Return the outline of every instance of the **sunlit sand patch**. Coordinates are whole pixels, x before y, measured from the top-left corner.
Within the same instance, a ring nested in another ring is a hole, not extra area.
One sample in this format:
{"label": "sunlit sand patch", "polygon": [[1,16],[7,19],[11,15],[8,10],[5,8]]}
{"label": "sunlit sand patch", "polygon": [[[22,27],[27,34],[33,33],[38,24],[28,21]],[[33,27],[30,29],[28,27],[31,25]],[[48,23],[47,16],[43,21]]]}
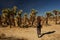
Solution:
{"label": "sunlit sand patch", "polygon": [[44,33],[52,31],[57,31],[55,32],[50,34],[46,34],[44,35],[40,38],[38,38],[37,33],[37,32],[36,28],[31,28],[33,27],[28,28],[24,28],[14,27],[10,28],[8,27],[0,28],[0,35],[2,33],[7,34],[5,35],[9,37],[13,36],[11,37],[21,38],[25,38],[29,40],[60,40],[60,30],[59,32],[60,28],[59,26],[60,26],[60,25],[52,25],[54,26],[47,26],[49,27],[44,26],[42,29],[42,33]]}

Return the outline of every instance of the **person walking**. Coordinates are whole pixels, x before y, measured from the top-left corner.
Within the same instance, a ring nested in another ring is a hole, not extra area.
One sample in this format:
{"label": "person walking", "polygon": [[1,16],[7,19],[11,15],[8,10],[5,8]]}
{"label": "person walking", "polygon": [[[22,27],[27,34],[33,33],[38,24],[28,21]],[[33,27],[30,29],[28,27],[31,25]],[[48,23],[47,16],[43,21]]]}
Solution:
{"label": "person walking", "polygon": [[41,27],[42,29],[41,21],[41,17],[39,15],[37,18],[37,31],[38,37],[41,37]]}

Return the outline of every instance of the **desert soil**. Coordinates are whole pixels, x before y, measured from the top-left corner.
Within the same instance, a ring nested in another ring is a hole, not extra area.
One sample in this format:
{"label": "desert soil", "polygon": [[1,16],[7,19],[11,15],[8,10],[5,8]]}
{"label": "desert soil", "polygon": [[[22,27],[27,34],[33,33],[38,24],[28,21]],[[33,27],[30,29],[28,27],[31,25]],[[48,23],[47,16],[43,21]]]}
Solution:
{"label": "desert soil", "polygon": [[38,39],[37,32],[36,28],[31,28],[33,27],[28,28],[24,28],[14,27],[11,28],[7,27],[1,27],[0,30],[0,34],[5,33],[3,34],[7,34],[5,35],[9,37],[13,36],[11,37],[21,38],[25,38],[29,40],[60,40],[60,25],[58,25],[52,24],[54,25],[47,26],[43,26],[42,29],[42,33],[41,31],[42,34],[45,33],[53,31],[56,31],[54,33],[48,34],[43,35],[40,39],[39,37]]}

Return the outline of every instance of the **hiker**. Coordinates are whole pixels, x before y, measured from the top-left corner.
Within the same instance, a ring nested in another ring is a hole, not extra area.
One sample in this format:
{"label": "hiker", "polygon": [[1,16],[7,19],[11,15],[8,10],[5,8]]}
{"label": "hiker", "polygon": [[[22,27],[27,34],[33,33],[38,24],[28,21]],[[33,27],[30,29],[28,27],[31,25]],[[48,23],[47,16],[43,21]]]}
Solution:
{"label": "hiker", "polygon": [[37,18],[37,31],[38,37],[41,37],[41,27],[42,29],[41,21],[41,17],[39,15]]}

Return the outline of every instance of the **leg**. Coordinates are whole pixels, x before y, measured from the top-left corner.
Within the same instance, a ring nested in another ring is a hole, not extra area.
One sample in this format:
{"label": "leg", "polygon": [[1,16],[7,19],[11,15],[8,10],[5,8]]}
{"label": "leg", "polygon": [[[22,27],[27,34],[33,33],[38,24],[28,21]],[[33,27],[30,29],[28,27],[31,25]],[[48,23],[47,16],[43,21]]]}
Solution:
{"label": "leg", "polygon": [[41,35],[41,28],[37,28],[38,39]]}

